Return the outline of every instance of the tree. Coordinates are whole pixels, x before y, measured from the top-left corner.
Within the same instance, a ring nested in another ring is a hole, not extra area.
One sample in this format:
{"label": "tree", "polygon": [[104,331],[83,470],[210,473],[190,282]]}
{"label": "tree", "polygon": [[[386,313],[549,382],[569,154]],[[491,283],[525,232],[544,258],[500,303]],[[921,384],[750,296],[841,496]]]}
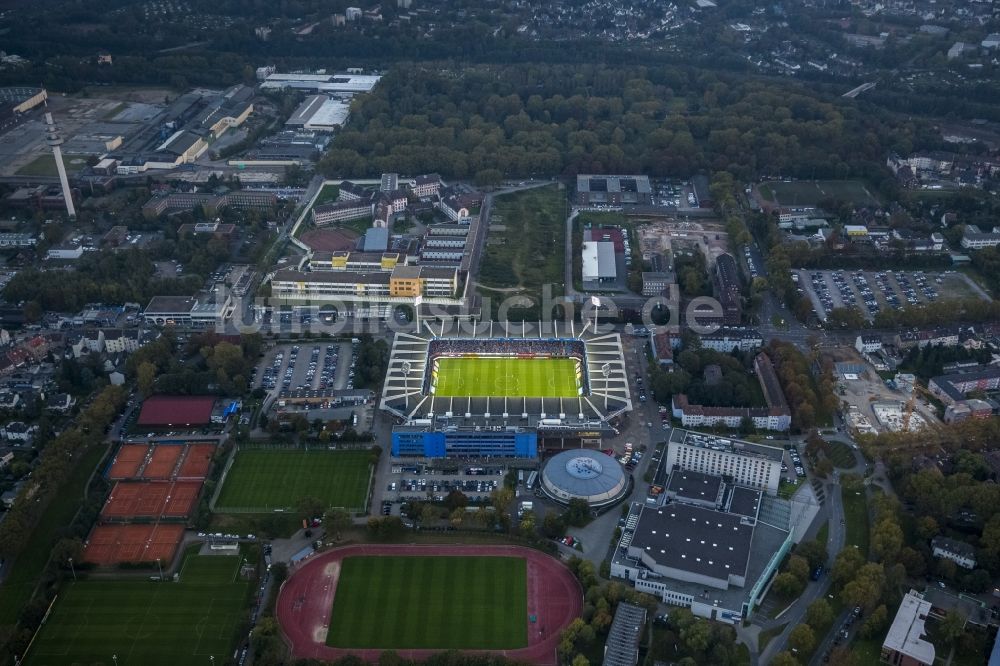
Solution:
{"label": "tree", "polygon": [[965,630],[966,618],[958,612],[953,610],[948,612],[938,625],[938,632],[942,639],[949,645],[955,643]]}
{"label": "tree", "polygon": [[577,654],[572,661],[572,666],[590,666],[589,660],[582,654]]}
{"label": "tree", "polygon": [[550,511],[546,513],[543,519],[541,529],[542,533],[546,538],[553,539],[560,538],[565,532],[565,523],[559,514]]}
{"label": "tree", "polygon": [[887,624],[889,619],[888,614],[888,610],[885,604],[881,604],[870,613],[866,619],[860,630],[862,637],[869,638],[881,635]]}
{"label": "tree", "polygon": [[807,624],[800,624],[791,631],[788,638],[788,644],[797,651],[803,653],[811,651],[815,647],[816,641],[814,632],[811,626]]}
{"label": "tree", "polygon": [[83,550],[83,544],[79,539],[63,538],[58,541],[53,547],[51,553],[52,560],[59,566],[67,569],[70,558],[76,563],[80,563]]}
{"label": "tree", "polygon": [[810,571],[827,562],[827,557],[826,544],[820,542],[815,540],[801,542],[795,549],[794,553],[808,560]]}
{"label": "tree", "polygon": [[452,489],[445,498],[444,503],[449,510],[453,510],[461,508],[465,508],[468,504],[468,497],[458,489]]}
{"label": "tree", "polygon": [[566,524],[573,526],[584,526],[590,521],[590,508],[586,500],[579,498],[574,498],[569,501],[564,517]]}
{"label": "tree", "polygon": [[420,522],[426,525],[437,522],[440,518],[440,511],[432,504],[428,503],[423,505],[420,515]]}
{"label": "tree", "polygon": [[347,511],[341,508],[331,508],[326,511],[323,518],[323,523],[328,535],[332,535],[335,541],[339,541],[343,531],[351,527],[353,523],[351,516]]}
{"label": "tree", "polygon": [[137,382],[137,387],[140,393],[143,397],[147,397],[152,394],[154,384],[157,372],[156,365],[148,361],[144,361],[138,367],[136,372]]}
{"label": "tree", "polygon": [[803,557],[797,554],[789,556],[785,569],[789,573],[793,575],[804,583],[808,580],[810,572],[809,562]]}
{"label": "tree", "polygon": [[831,625],[834,620],[834,614],[830,605],[826,599],[820,598],[809,605],[806,615],[806,622],[811,626],[817,629],[822,629]]}
{"label": "tree", "polygon": [[788,651],[784,651],[775,655],[775,657],[770,661],[770,666],[800,666],[800,662]]}
{"label": "tree", "polygon": [[773,588],[777,594],[783,597],[794,597],[800,595],[806,583],[793,574],[785,572],[775,577],[773,584]]}
{"label": "tree", "polygon": [[299,499],[296,505],[299,515],[303,518],[309,520],[313,518],[323,516],[326,507],[323,501],[313,496],[307,496]]}

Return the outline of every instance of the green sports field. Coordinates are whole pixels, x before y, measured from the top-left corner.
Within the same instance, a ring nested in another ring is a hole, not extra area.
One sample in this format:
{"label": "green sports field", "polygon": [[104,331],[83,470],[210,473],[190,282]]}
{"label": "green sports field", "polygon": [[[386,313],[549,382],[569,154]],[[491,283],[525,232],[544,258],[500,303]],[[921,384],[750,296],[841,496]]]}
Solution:
{"label": "green sports field", "polygon": [[293,509],[302,497],[316,497],[330,506],[357,509],[365,507],[371,471],[371,452],[366,450],[341,451],[290,449],[286,450],[266,449],[241,449],[226,477],[215,508],[220,512],[259,509],[269,511],[276,508]]}
{"label": "green sports field", "polygon": [[435,395],[441,397],[576,397],[579,393],[579,385],[576,375],[576,360],[568,358],[442,358],[437,361],[437,370]]}
{"label": "green sports field", "polygon": [[225,664],[232,654],[238,628],[249,600],[249,582],[237,578],[240,556],[190,556],[184,561],[180,582],[118,581],[82,581],[65,585],[24,663],[30,666],[85,664],[113,664],[112,656],[116,654],[118,666],[175,666],[179,664],[210,664],[212,655],[216,664]]}
{"label": "green sports field", "polygon": [[348,557],[343,560],[335,595],[327,640],[327,645],[346,648],[418,649],[513,649],[527,646],[527,595],[526,560],[515,557],[453,556],[380,556],[376,557]]}
{"label": "green sports field", "polygon": [[761,184],[758,189],[761,195],[769,201],[785,206],[815,206],[827,199],[840,200],[856,206],[876,206],[880,204],[877,198],[862,181],[852,180],[820,180],[816,181],[793,181],[789,182],[773,181]]}

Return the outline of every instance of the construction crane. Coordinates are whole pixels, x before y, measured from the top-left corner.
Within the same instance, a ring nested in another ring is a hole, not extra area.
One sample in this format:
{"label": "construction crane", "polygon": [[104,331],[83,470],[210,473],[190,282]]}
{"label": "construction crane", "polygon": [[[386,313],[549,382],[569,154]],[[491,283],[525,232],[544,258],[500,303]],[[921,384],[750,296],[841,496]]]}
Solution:
{"label": "construction crane", "polygon": [[[929,391],[914,381],[910,396],[906,404],[903,417],[902,428],[902,432],[908,432],[910,429],[910,422],[913,413],[918,392],[926,397],[934,397]],[[927,425],[932,425],[929,421]]]}

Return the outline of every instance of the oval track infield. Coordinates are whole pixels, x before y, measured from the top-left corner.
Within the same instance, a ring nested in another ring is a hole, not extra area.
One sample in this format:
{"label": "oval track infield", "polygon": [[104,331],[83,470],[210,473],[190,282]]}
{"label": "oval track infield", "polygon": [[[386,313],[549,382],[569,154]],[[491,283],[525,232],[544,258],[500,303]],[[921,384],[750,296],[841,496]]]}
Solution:
{"label": "oval track infield", "polygon": [[[521,661],[554,666],[557,662],[556,650],[561,630],[582,613],[583,592],[572,573],[557,560],[538,551],[518,546],[430,545],[353,545],[327,551],[310,559],[295,570],[279,591],[276,609],[277,618],[294,657],[333,660],[351,653],[369,662],[376,661],[384,648],[340,648],[326,645],[328,626],[336,595],[337,582],[343,560],[350,557],[407,556],[436,557],[462,556],[485,557],[521,557],[527,563],[527,647],[504,650],[465,650],[476,652],[494,652]],[[407,658],[422,659],[445,649],[392,649]],[[383,630],[389,634],[393,629],[387,625]]]}

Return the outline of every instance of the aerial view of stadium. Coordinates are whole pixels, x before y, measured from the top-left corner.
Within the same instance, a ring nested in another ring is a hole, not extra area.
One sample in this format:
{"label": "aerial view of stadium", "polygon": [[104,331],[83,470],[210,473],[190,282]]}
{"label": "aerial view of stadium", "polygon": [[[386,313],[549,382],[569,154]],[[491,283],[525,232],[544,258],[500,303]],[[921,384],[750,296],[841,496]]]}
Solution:
{"label": "aerial view of stadium", "polygon": [[592,323],[543,323],[481,322],[476,324],[425,326],[416,333],[399,333],[393,343],[380,407],[398,419],[394,432],[393,455],[466,455],[536,457],[539,440],[551,436],[562,440],[561,447],[571,438],[599,438],[601,433],[613,430],[615,419],[632,408],[621,340],[617,333],[596,331]]}
{"label": "aerial view of stadium", "polygon": [[616,334],[598,335],[586,323],[559,329],[550,324],[546,330],[508,322],[484,322],[471,327],[444,328],[397,335],[390,360],[383,395],[383,408],[405,418],[412,418],[421,412],[433,413],[446,412],[476,414],[514,413],[527,415],[568,413],[604,420],[631,407],[620,340]]}

